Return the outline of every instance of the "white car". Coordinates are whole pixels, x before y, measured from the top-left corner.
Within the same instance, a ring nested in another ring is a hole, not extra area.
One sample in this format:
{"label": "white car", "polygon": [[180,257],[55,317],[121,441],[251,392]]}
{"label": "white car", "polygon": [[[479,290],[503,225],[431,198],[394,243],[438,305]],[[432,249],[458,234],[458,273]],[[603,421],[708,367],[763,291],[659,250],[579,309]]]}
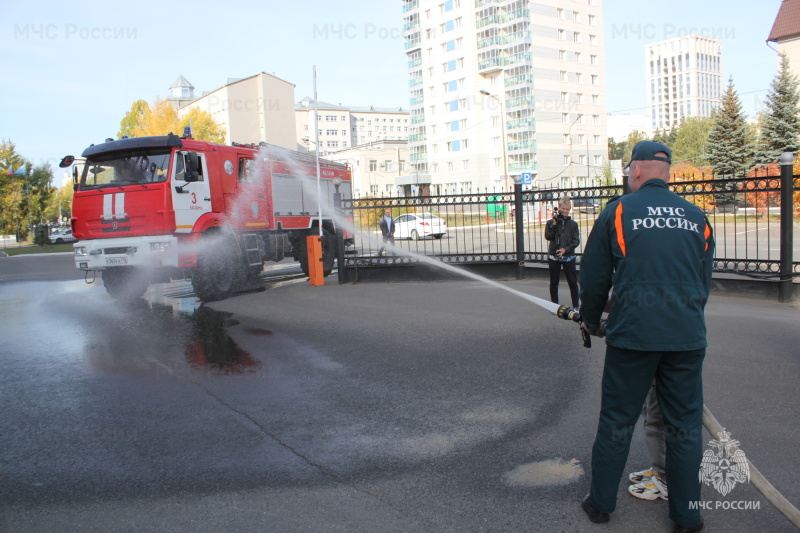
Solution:
{"label": "white car", "polygon": [[429,213],[409,213],[395,217],[395,238],[400,239],[407,239],[417,240],[429,236],[440,239],[446,234],[447,228],[445,220]]}
{"label": "white car", "polygon": [[49,237],[51,243],[57,244],[75,242],[78,240],[72,235],[72,229],[66,229],[62,231],[53,232]]}

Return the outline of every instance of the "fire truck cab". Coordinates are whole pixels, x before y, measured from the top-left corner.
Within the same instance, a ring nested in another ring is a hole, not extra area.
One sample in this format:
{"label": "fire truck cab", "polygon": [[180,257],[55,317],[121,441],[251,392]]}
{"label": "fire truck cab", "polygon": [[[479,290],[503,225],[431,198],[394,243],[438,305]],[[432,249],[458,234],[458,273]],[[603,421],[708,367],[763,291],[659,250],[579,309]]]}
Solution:
{"label": "fire truck cab", "polygon": [[[172,135],[113,140],[88,147],[81,156],[86,160],[74,186],[72,229],[79,240],[74,246],[76,268],[87,272],[100,271],[107,291],[116,298],[140,297],[150,283],[190,277],[196,295],[205,302],[225,298],[234,291],[253,287],[265,261],[278,261],[292,255],[308,274],[306,236],[320,233],[318,222],[322,220],[324,274],[330,274],[336,254],[335,224],[332,215],[332,193],[341,186],[344,194],[351,193],[349,167],[328,161],[321,162],[322,198],[316,198],[316,162],[305,154],[268,145],[219,145],[192,139],[188,133],[183,137]],[[322,218],[317,206],[322,205]]]}

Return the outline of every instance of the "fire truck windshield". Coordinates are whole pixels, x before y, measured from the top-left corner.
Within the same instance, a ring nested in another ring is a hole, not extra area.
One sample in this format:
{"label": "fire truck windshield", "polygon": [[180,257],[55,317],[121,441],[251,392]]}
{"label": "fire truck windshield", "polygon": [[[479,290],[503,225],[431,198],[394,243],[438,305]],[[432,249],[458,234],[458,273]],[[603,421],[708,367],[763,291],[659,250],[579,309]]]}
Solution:
{"label": "fire truck windshield", "polygon": [[80,189],[85,189],[148,183],[167,181],[170,158],[170,149],[153,149],[99,154],[88,158],[85,164],[80,184]]}

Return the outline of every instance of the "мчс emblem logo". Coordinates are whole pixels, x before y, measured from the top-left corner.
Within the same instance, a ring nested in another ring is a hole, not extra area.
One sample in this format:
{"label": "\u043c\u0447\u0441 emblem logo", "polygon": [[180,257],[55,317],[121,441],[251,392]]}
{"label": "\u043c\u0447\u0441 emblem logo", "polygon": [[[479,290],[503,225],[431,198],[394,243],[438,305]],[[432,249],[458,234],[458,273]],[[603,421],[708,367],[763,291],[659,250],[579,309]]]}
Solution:
{"label": "\u043c\u0447\u0441 emblem logo", "polygon": [[718,433],[719,440],[709,440],[709,445],[717,450],[706,450],[703,456],[699,473],[700,481],[707,485],[711,484],[720,494],[724,496],[731,492],[737,483],[744,483],[749,482],[750,476],[748,460],[742,450],[738,449],[739,441],[731,438],[730,434],[724,429]]}

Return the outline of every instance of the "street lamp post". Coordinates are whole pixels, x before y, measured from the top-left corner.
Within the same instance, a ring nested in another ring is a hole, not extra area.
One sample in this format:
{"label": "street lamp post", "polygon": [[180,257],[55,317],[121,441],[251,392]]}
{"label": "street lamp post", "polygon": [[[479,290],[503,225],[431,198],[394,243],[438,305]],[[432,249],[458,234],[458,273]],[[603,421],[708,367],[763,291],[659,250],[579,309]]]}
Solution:
{"label": "street lamp post", "polygon": [[508,173],[506,146],[507,142],[505,130],[505,117],[503,100],[485,90],[480,90],[481,94],[488,96],[496,100],[500,105],[501,132],[502,138],[503,158],[504,180],[504,191],[508,193],[509,187],[509,181],[510,177]]}
{"label": "street lamp post", "polygon": [[[508,171],[507,160],[507,142],[505,126],[506,117],[504,110],[503,100],[483,89],[479,93],[490,97],[497,101],[500,105],[501,135],[503,159],[504,179],[504,192],[509,192],[509,189],[513,191],[513,187],[511,187],[509,182],[510,178]],[[506,224],[508,224],[510,220],[510,213],[508,209],[506,209],[506,217],[505,215]]]}
{"label": "street lamp post", "polygon": [[572,146],[573,144],[571,134],[572,127],[583,117],[583,114],[579,114],[576,118],[570,125],[568,130],[569,152],[569,179],[570,177],[569,187],[570,189],[574,188],[573,168],[572,153]]}

